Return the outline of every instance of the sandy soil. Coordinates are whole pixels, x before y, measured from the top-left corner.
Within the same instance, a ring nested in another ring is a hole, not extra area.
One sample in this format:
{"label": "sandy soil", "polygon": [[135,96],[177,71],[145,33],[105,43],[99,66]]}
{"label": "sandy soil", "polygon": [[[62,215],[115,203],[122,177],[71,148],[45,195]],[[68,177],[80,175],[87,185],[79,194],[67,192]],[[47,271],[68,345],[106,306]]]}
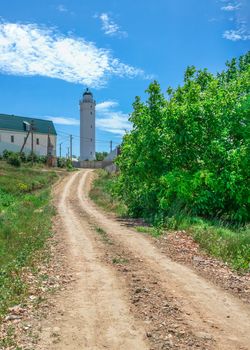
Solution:
{"label": "sandy soil", "polygon": [[161,252],[145,235],[137,233],[100,211],[90,200],[88,196],[92,175],[92,170],[83,170],[72,174],[56,188],[55,193],[59,217],[57,225],[62,233],[62,238],[67,248],[67,260],[69,268],[75,280],[67,290],[59,293],[54,298],[55,308],[48,314],[48,318],[41,323],[41,337],[37,349],[118,349],[232,349],[250,349],[250,334],[249,330],[250,310],[248,305],[244,304],[238,299],[199,275],[191,268],[173,261]]}

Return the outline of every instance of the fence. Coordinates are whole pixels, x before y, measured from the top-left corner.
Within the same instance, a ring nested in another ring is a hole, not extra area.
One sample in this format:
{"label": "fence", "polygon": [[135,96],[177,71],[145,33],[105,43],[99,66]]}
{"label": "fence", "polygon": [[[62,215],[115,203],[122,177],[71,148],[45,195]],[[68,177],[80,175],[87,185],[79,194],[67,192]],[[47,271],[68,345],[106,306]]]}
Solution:
{"label": "fence", "polygon": [[95,160],[91,161],[73,161],[73,166],[77,168],[81,168],[98,169],[103,169],[113,164],[113,162],[112,160],[108,160],[98,161]]}

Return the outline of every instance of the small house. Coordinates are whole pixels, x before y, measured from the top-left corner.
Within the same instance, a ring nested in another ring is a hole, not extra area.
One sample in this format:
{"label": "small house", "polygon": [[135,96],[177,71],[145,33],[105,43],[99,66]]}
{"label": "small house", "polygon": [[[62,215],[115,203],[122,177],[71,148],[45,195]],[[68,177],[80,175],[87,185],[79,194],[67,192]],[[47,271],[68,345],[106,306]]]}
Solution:
{"label": "small house", "polygon": [[40,119],[17,116],[14,115],[0,114],[0,154],[2,154],[5,149],[9,151],[18,152],[22,151],[27,154],[31,153],[32,151],[36,154],[40,156],[45,156],[47,155],[56,156],[56,146],[57,136],[56,131],[54,125],[52,121]]}

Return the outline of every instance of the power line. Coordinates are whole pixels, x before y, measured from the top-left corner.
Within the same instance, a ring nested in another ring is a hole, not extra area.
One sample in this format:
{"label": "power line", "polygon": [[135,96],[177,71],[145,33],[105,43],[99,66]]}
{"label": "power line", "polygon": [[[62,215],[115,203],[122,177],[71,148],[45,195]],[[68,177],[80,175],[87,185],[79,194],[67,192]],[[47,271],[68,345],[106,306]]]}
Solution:
{"label": "power line", "polygon": [[[93,139],[91,138],[81,137],[81,136],[73,134],[67,133],[63,131],[59,130],[59,132],[65,134],[66,136],[67,134],[69,138],[70,136],[71,135],[80,139],[82,139],[86,140],[86,142],[90,141]],[[101,142],[110,144],[110,141],[98,139],[95,139],[95,142]],[[113,142],[113,144],[115,144],[119,145],[119,143],[117,142]]]}

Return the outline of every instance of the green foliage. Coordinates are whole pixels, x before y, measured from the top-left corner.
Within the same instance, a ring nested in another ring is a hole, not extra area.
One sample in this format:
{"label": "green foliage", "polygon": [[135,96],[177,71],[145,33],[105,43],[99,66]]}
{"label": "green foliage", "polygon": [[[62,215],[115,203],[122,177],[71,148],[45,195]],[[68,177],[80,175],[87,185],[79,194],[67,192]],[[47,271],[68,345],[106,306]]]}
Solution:
{"label": "green foliage", "polygon": [[118,216],[123,217],[127,215],[127,209],[125,205],[114,196],[114,190],[115,190],[114,186],[116,185],[115,181],[115,175],[110,174],[104,170],[101,169],[96,171],[97,176],[94,181],[89,194],[91,199],[98,205],[105,210],[110,212],[114,211]]}
{"label": "green foliage", "polygon": [[21,165],[21,160],[19,155],[15,153],[11,154],[8,157],[7,162],[11,165],[15,166],[16,167],[20,167]]}
{"label": "green foliage", "polygon": [[29,153],[27,156],[23,151],[22,153],[9,151],[8,150],[4,150],[3,153],[2,158],[6,160],[7,160],[8,163],[15,166],[20,166],[22,162],[23,163],[31,162],[39,164],[46,164],[47,162],[47,156],[38,156],[38,155],[34,153]]}
{"label": "green foliage", "polygon": [[234,59],[227,63],[227,69],[216,76],[205,70],[196,70],[193,66],[187,68],[184,77],[184,84],[174,89],[168,88],[168,97],[164,96],[157,82],[151,83],[147,91],[148,97],[147,102],[142,102],[140,98],[136,97],[130,119],[133,125],[132,131],[124,136],[121,148],[121,153],[117,160],[120,173],[115,189],[116,193],[125,203],[131,216],[147,218],[151,222],[163,223],[167,218],[180,213],[207,218],[216,218],[235,225],[245,224],[249,220],[250,212],[249,172],[250,164],[250,62],[250,52],[238,60]]}
{"label": "green foliage", "polygon": [[72,162],[69,158],[58,158],[57,161],[57,166],[60,168],[65,168],[70,171],[74,168]]}
{"label": "green foliage", "polygon": [[203,221],[199,224],[194,224],[188,229],[190,229],[195,240],[200,243],[200,246],[214,256],[221,258],[225,261],[231,264],[231,266],[237,270],[248,271],[250,270],[250,230],[246,229],[237,231],[232,231],[232,229],[223,227],[215,226]]}
{"label": "green foliage", "polygon": [[71,160],[69,159],[67,159],[66,162],[66,169],[68,170],[72,170],[73,169],[73,165]]}
{"label": "green foliage", "polygon": [[27,161],[26,154],[23,152],[21,152],[20,155],[21,162],[25,163]]}
{"label": "green foliage", "polygon": [[54,172],[42,172],[35,168],[25,167],[16,168],[9,165],[2,161],[0,165],[0,264],[0,319],[9,306],[20,303],[27,292],[27,287],[22,278],[22,271],[24,267],[32,264],[32,260],[35,252],[43,247],[47,237],[50,235],[51,222],[51,218],[53,214],[53,209],[50,204],[50,187],[57,177]]}
{"label": "green foliage", "polygon": [[108,155],[108,152],[96,152],[96,159],[97,161],[101,161],[105,159],[104,158]]}
{"label": "green foliage", "polygon": [[66,158],[57,158],[57,166],[60,168],[66,168]]}
{"label": "green foliage", "polygon": [[12,153],[12,152],[5,149],[3,152],[3,159],[7,160],[8,158]]}
{"label": "green foliage", "polygon": [[25,158],[25,153],[23,156],[23,162],[31,162],[39,164],[46,164],[48,159],[47,156],[39,156],[35,153],[33,151],[33,155],[32,153],[28,154]]}

